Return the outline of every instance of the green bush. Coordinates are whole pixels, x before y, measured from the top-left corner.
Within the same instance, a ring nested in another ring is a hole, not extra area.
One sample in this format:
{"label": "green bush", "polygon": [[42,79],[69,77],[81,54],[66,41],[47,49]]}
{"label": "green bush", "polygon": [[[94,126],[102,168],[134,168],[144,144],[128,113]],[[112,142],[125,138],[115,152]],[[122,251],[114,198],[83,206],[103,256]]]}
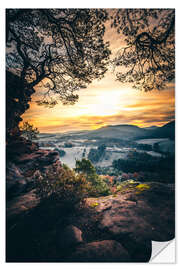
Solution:
{"label": "green bush", "polygon": [[111,194],[110,190],[106,182],[103,180],[97,175],[95,167],[92,165],[91,161],[83,158],[81,161],[79,160],[76,161],[76,166],[75,171],[79,173],[81,173],[86,177],[88,186],[88,191],[87,191],[89,196],[96,196],[94,197],[101,196],[105,196]]}
{"label": "green bush", "polygon": [[43,201],[49,199],[59,204],[64,207],[74,207],[76,203],[78,203],[82,202],[87,195],[88,186],[85,178],[84,175],[80,174],[76,175],[74,171],[65,166],[62,167],[58,169],[56,169],[52,167],[47,171],[49,172],[45,174],[40,177],[36,181],[36,193],[39,198]]}
{"label": "green bush", "polygon": [[88,195],[91,196],[95,197],[102,196],[107,196],[111,194],[110,188],[108,186],[105,181],[103,181],[98,175],[98,177],[91,182],[90,182],[91,184],[88,190]]}

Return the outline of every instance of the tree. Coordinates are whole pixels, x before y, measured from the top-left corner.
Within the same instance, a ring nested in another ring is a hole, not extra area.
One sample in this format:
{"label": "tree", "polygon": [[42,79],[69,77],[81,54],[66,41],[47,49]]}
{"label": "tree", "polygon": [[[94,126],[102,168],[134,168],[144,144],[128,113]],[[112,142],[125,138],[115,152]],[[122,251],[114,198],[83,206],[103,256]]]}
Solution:
{"label": "tree", "polygon": [[40,105],[53,106],[60,100],[65,104],[73,104],[79,97],[73,93],[79,89],[84,88],[96,78],[102,78],[107,69],[110,52],[108,43],[104,43],[103,38],[105,30],[104,24],[109,16],[104,9],[6,9],[6,33],[7,55],[7,69],[12,72],[17,74],[23,83],[25,89],[31,89],[37,86],[44,90],[44,97],[36,102]]}
{"label": "tree", "polygon": [[116,71],[116,76],[117,80],[123,83],[132,83],[133,87],[141,90],[148,91],[155,89],[163,89],[167,83],[173,80],[175,76],[175,37],[174,33],[175,23],[175,9],[119,9],[114,11],[111,17],[112,21],[111,26],[117,29],[117,31],[121,36],[121,42],[123,36],[127,46],[122,46],[118,52],[112,63]]}
{"label": "tree", "polygon": [[103,144],[99,146],[98,147],[97,149],[91,148],[88,155],[88,159],[93,162],[95,163],[99,161],[100,161],[100,160],[105,154],[106,150],[106,146],[107,145]]}
{"label": "tree", "polygon": [[24,122],[21,128],[20,127],[20,131],[22,135],[22,136],[29,140],[37,139],[37,136],[39,133],[38,129],[36,128],[32,125],[27,122]]}
{"label": "tree", "polygon": [[110,194],[110,190],[108,186],[105,181],[104,181],[97,175],[96,170],[90,160],[84,158],[80,161],[81,160],[76,160],[76,166],[75,171],[86,176],[87,183],[91,184],[89,186],[88,193],[91,197],[92,196],[108,195]]}
{"label": "tree", "polygon": [[92,164],[90,160],[84,158],[81,160],[76,160],[75,170],[76,172],[86,174],[87,176],[90,175],[88,176],[94,175],[96,174],[96,170]]}

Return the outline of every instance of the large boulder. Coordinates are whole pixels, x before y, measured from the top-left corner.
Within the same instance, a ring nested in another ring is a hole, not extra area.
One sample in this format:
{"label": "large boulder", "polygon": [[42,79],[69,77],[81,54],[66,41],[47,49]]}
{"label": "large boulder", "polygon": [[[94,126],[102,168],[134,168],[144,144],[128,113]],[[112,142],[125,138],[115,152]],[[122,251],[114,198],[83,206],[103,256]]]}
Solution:
{"label": "large boulder", "polygon": [[140,236],[145,239],[156,241],[168,241],[174,238],[174,191],[166,185],[158,183],[144,183],[146,184],[141,184],[130,189],[125,190],[121,192],[115,197],[111,196],[104,198],[98,198],[96,210],[102,213],[102,220],[100,221],[99,228],[107,230],[116,237],[119,237],[125,235],[136,235]]}
{"label": "large boulder", "polygon": [[81,244],[83,242],[82,235],[82,231],[78,228],[72,225],[70,225],[66,227],[65,226],[64,230],[60,230],[60,232],[58,232],[57,243],[61,248],[72,248],[74,246]]}
{"label": "large boulder", "polygon": [[130,261],[130,257],[127,251],[121,244],[116,241],[112,240],[105,240],[103,241],[97,241],[89,243],[82,245],[75,250],[68,260],[68,261],[77,262],[128,262]]}
{"label": "large boulder", "polygon": [[95,212],[99,214],[101,217],[98,224],[98,229],[108,234],[110,238],[120,242],[129,252],[132,261],[148,261],[151,256],[151,241],[168,241],[174,238],[175,234],[175,211],[174,206],[175,202],[174,195],[174,189],[168,185],[150,182],[152,183],[147,183],[129,186],[130,185],[125,186],[118,194],[99,198],[87,198],[86,204],[90,207],[94,207]]}

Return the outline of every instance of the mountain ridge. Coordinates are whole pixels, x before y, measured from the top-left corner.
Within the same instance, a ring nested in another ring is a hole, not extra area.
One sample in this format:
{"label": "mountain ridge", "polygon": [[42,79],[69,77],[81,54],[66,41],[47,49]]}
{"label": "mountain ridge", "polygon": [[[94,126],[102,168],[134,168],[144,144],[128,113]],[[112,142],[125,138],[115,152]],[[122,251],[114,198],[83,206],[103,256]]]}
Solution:
{"label": "mountain ridge", "polygon": [[[51,136],[58,135],[56,136],[67,137],[76,137],[88,139],[89,138],[94,138],[92,139],[99,138],[111,138],[122,139],[133,140],[151,138],[169,138],[174,140],[175,136],[175,121],[171,121],[160,127],[153,126],[148,128],[142,128],[135,125],[124,124],[116,125],[109,125],[93,130],[85,130],[61,133],[50,133],[46,133],[46,135]],[[41,136],[45,135],[45,133],[41,133]]]}

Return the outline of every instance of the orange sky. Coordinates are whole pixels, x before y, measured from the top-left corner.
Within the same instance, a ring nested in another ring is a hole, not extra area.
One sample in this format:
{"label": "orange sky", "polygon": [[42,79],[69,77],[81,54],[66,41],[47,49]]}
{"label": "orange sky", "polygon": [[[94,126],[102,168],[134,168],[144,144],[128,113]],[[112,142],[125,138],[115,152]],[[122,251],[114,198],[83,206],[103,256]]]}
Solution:
{"label": "orange sky", "polygon": [[[165,90],[159,91],[154,90],[150,92],[144,93],[138,90],[132,89],[130,85],[123,85],[116,81],[115,80],[115,75],[112,71],[108,71],[103,79],[99,81],[94,81],[87,89],[83,89],[77,92],[79,96],[79,101],[74,105],[63,106],[61,103],[52,108],[45,108],[36,104],[34,100],[37,100],[37,92],[32,97],[32,101],[29,108],[23,116],[23,120],[31,123],[38,128],[40,132],[63,132],[75,130],[87,130],[99,128],[106,125],[127,124],[134,124],[143,127],[154,125],[158,125],[160,126],[174,119],[175,103],[175,95],[174,84],[170,84]],[[116,53],[121,43],[120,37],[114,33],[116,32],[108,27],[105,36],[105,40],[110,40],[111,48],[113,54]]]}

